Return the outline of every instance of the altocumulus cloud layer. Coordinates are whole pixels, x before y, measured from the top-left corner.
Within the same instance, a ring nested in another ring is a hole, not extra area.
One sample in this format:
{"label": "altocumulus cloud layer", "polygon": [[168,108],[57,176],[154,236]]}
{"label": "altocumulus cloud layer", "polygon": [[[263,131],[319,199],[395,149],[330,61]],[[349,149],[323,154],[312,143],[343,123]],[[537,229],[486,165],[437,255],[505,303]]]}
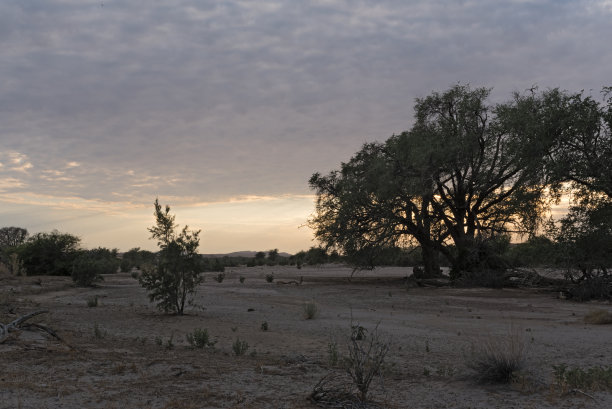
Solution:
{"label": "altocumulus cloud layer", "polygon": [[596,93],[611,81],[612,0],[568,1],[553,0],[475,1],[161,1],[7,0],[0,3],[0,201],[38,209],[85,208],[103,212],[150,204],[157,194],[171,203],[194,204],[257,196],[290,197],[309,194],[306,180],[315,171],[328,171],[346,159],[365,141],[380,140],[410,127],[413,99],[460,82],[494,87],[493,97],[502,100],[535,85]]}

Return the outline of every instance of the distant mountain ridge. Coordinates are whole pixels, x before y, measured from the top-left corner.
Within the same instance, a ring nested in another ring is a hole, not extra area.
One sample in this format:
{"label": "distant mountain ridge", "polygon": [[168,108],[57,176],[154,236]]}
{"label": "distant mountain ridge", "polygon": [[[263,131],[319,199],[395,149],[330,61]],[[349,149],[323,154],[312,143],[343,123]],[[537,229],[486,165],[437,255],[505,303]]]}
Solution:
{"label": "distant mountain ridge", "polygon": [[[234,252],[223,254],[200,254],[204,257],[209,258],[221,258],[226,256],[229,257],[245,257],[250,258],[255,257],[255,254],[259,251],[236,251],[238,252]],[[291,254],[284,252],[279,252],[279,256],[284,257],[289,257],[292,255]],[[266,257],[268,252],[264,251],[265,254],[266,252]]]}

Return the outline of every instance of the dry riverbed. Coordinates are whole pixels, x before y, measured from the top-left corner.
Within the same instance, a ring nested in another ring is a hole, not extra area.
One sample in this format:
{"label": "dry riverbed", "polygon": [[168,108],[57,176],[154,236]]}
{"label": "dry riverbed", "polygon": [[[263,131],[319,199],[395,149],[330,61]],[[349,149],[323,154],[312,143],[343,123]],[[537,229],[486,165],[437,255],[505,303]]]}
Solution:
{"label": "dry riverbed", "polygon": [[[12,334],[0,347],[0,409],[9,408],[317,408],[308,398],[319,379],[331,372],[344,377],[341,365],[330,365],[329,345],[336,343],[339,354],[345,354],[351,323],[380,333],[391,345],[382,379],[375,379],[369,396],[382,408],[612,408],[612,393],[604,391],[563,392],[554,386],[553,365],[564,364],[581,366],[612,365],[612,326],[584,324],[583,317],[594,308],[612,309],[609,303],[577,303],[557,299],[555,292],[532,289],[407,288],[404,280],[410,269],[388,268],[356,273],[350,282],[351,268],[330,265],[324,268],[264,267],[227,269],[225,279],[218,284],[209,273],[184,317],[161,314],[131,274],[108,275],[96,288],[76,288],[67,277],[0,277],[0,322],[7,323],[38,308],[51,311],[30,320],[54,328],[64,343],[40,331],[27,330]],[[517,381],[509,385],[485,385],[477,383],[463,362],[476,345],[511,336],[524,340],[528,364]],[[216,343],[213,348],[191,349],[185,337],[198,328],[206,329]],[[238,337],[249,344],[245,356],[236,356],[231,348]],[[304,319],[304,304],[315,303],[318,313],[314,319]],[[86,305],[97,296],[97,307]],[[266,281],[268,273],[275,275],[272,283]]]}

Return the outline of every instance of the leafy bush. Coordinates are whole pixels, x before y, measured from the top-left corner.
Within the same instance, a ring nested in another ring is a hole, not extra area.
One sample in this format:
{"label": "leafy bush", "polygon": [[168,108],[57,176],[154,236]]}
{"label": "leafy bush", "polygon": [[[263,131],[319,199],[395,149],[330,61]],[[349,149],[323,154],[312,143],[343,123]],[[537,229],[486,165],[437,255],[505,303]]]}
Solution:
{"label": "leafy bush", "polygon": [[73,263],[71,276],[74,282],[80,286],[91,286],[94,282],[102,280],[102,274],[107,274],[116,273],[119,262],[117,258],[117,249],[111,250],[103,248],[96,249],[79,251],[78,255]]}
{"label": "leafy bush", "polygon": [[89,298],[87,301],[87,306],[91,308],[99,306],[98,305],[98,296],[96,296]]}
{"label": "leafy bush", "polygon": [[129,272],[133,268],[142,269],[143,265],[147,264],[151,265],[156,263],[156,254],[152,252],[146,250],[142,250],[138,247],[131,249],[123,254],[120,267],[122,272]]}
{"label": "leafy bush", "polygon": [[263,321],[260,327],[262,331],[267,331],[269,330],[269,326],[267,322],[268,321],[264,321],[264,323]]}
{"label": "leafy bush", "polygon": [[266,282],[271,283],[274,281],[274,274],[272,273],[268,274],[266,274],[265,278]]}
{"label": "leafy bush", "polygon": [[211,341],[207,330],[198,328],[191,333],[186,334],[186,340],[192,347],[201,349],[207,347],[213,347],[216,343],[216,341]]}
{"label": "leafy bush", "polygon": [[522,369],[526,360],[526,349],[524,341],[518,331],[514,331],[503,337],[482,339],[478,345],[472,345],[472,349],[465,359],[466,366],[474,372],[477,380],[484,383],[507,383],[513,380],[514,376]]}
{"label": "leafy bush", "polygon": [[15,249],[15,251],[22,263],[27,275],[63,275],[67,276],[71,275],[73,263],[77,256],[80,242],[80,238],[74,235],[61,233],[55,230],[50,233],[38,233],[30,237],[26,242]]}
{"label": "leafy bush", "polygon": [[214,278],[215,281],[219,283],[222,283],[225,278],[225,273],[221,272],[215,277]]}

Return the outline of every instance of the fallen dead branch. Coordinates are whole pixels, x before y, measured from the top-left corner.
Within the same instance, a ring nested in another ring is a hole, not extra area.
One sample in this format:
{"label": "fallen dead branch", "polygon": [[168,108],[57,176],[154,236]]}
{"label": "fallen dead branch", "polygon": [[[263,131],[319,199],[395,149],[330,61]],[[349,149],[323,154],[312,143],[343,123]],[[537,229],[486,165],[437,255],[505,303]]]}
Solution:
{"label": "fallen dead branch", "polygon": [[295,280],[285,281],[276,281],[277,285],[289,285],[291,284],[299,286],[300,285],[303,283],[303,276],[300,276],[300,278],[299,282]]}
{"label": "fallen dead branch", "polygon": [[[10,331],[17,331],[23,329],[22,324],[26,321],[33,317],[44,313],[48,313],[48,310],[38,310],[20,317],[8,324],[0,323],[0,344],[4,343],[4,341],[8,338]],[[53,332],[55,335],[51,334],[47,329],[43,329],[47,332],[59,339],[59,337]],[[38,329],[47,328],[40,325],[35,325]]]}

